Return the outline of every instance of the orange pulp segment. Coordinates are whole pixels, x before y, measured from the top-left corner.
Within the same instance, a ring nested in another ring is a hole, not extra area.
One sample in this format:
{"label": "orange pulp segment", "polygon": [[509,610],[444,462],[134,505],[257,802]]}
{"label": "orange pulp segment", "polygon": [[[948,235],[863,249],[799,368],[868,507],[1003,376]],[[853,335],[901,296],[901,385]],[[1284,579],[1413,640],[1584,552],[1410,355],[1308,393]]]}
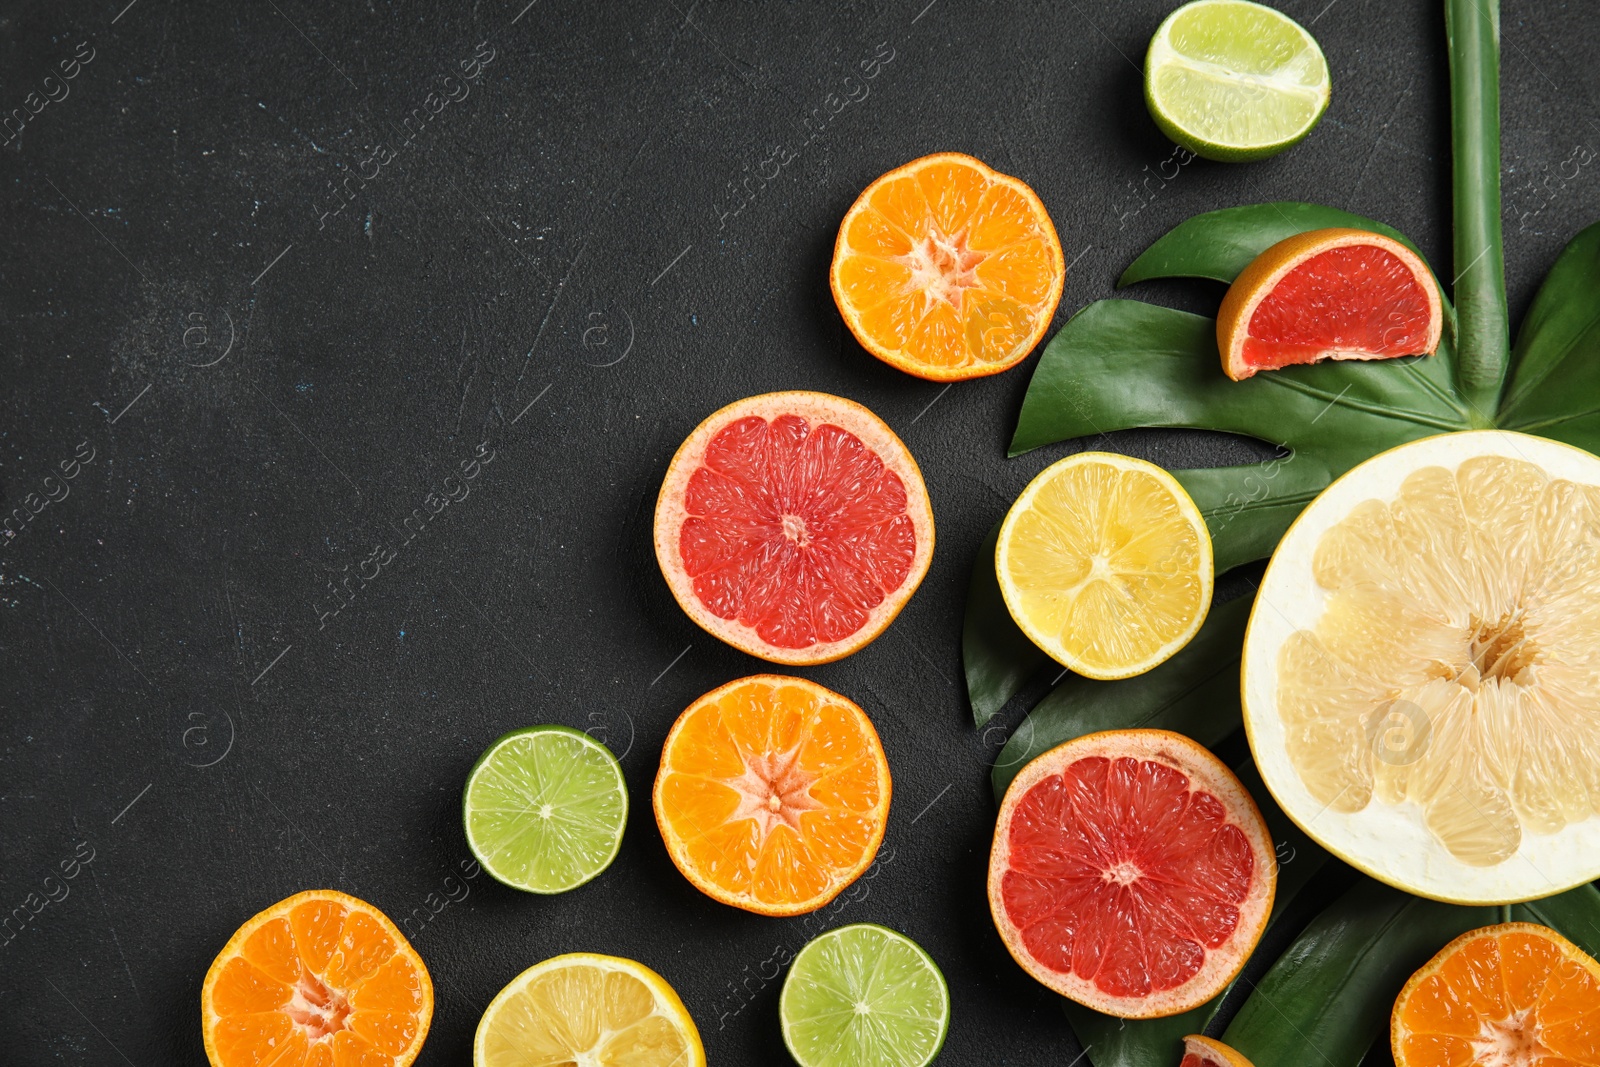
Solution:
{"label": "orange pulp segment", "polygon": [[702,696],[679,717],[665,742],[653,798],[657,821],[673,862],[696,887],[718,901],[761,914],[790,915],[813,911],[829,902],[870,866],[885,832],[891,789],[889,769],[878,735],[864,712],[850,700],[805,679],[762,674],[738,680]]}
{"label": "orange pulp segment", "polygon": [[1600,964],[1554,930],[1531,923],[1505,923],[1470,931],[1450,943],[1408,981],[1395,1003],[1391,1020],[1392,1050],[1397,1067],[1456,1067],[1471,1064],[1492,1064],[1498,1067],[1592,1067],[1600,1063]]}
{"label": "orange pulp segment", "polygon": [[832,289],[843,318],[863,347],[881,360],[925,379],[950,381],[997,373],[1021,361],[1043,336],[1060,299],[1066,269],[1059,239],[1040,199],[1027,185],[961,153],[940,153],[921,158],[881,176],[863,192],[841,223],[830,275]]}
{"label": "orange pulp segment", "polygon": [[434,994],[426,967],[395,925],[374,906],[334,890],[312,890],[293,895],[254,916],[239,929],[219,953],[206,975],[201,994],[204,1045],[212,1067],[406,1067],[419,1054],[431,1020]]}

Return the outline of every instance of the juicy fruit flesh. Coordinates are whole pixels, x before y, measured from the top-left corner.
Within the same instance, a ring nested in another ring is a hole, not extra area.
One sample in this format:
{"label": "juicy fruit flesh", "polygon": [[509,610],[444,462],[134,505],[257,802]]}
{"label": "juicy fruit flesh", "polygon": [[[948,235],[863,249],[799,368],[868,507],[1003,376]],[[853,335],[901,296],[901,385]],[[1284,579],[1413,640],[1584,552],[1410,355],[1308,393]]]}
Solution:
{"label": "juicy fruit flesh", "polygon": [[267,1063],[277,1067],[331,1067],[335,1064],[367,1062],[363,1057],[379,1057],[387,1064],[411,1047],[425,1021],[424,981],[412,960],[373,916],[332,901],[313,898],[261,924],[221,966],[208,1006],[219,1017],[210,1028],[222,1065]]}
{"label": "juicy fruit flesh", "polygon": [[643,980],[624,971],[580,963],[544,972],[499,1003],[483,1046],[485,1067],[525,1067],[529,1065],[580,1065],[584,1067],[676,1067],[691,1061],[690,1045],[684,1033],[659,1008],[654,993]]}
{"label": "juicy fruit flesh", "polygon": [[1592,1067],[1600,1062],[1600,981],[1596,981],[1592,959],[1583,966],[1537,927],[1521,925],[1488,929],[1451,952],[1434,972],[1407,989],[1394,1015],[1397,1059],[1408,1067],[1450,1067],[1466,1063],[1497,1067]]}
{"label": "juicy fruit flesh", "polygon": [[1039,218],[1035,206],[1011,185],[991,178],[970,164],[943,161],[885,181],[869,194],[867,206],[849,220],[843,235],[846,251],[837,269],[842,295],[858,318],[858,327],[875,345],[931,368],[951,369],[1011,361],[1028,344],[1054,292],[1057,267],[1053,232]]}
{"label": "juicy fruit flesh", "polygon": [[1366,501],[1323,535],[1312,560],[1315,579],[1328,595],[1315,629],[1296,631],[1278,651],[1278,709],[1285,725],[1289,759],[1313,798],[1335,810],[1354,813],[1372,804],[1418,804],[1430,833],[1459,861],[1473,866],[1497,865],[1517,853],[1524,832],[1550,834],[1600,813],[1600,723],[1593,715],[1600,678],[1600,488],[1552,478],[1532,462],[1480,455],[1453,471],[1431,466],[1408,475],[1393,502]]}
{"label": "juicy fruit flesh", "polygon": [[1013,607],[1082,666],[1110,670],[1149,659],[1187,629],[1204,606],[1209,593],[1199,573],[1200,537],[1165,484],[1151,474],[1106,464],[1085,462],[1064,468],[1040,490],[1013,528],[1006,562],[1019,602]]}
{"label": "juicy fruit flesh", "polygon": [[867,624],[874,609],[905,582],[916,554],[916,532],[907,510],[907,493],[899,477],[855,435],[831,423],[812,424],[792,414],[769,420],[756,415],[737,419],[718,431],[708,444],[702,464],[691,476],[684,501],[688,515],[679,535],[679,553],[698,600],[717,617],[752,627],[761,640],[780,649],[799,649],[847,638]]}
{"label": "juicy fruit flesh", "polygon": [[833,892],[875,846],[882,827],[879,811],[889,784],[879,778],[878,746],[861,711],[822,698],[808,687],[754,682],[728,689],[719,698],[692,708],[664,756],[659,808],[681,842],[685,860],[698,877],[739,898],[777,907],[809,901]]}
{"label": "juicy fruit flesh", "polygon": [[1428,294],[1404,262],[1388,249],[1366,244],[1340,246],[1312,255],[1281,278],[1253,311],[1241,354],[1247,367],[1272,368],[1333,357],[1381,358],[1424,353],[1428,346],[1431,309]]}
{"label": "juicy fruit flesh", "polygon": [[1208,952],[1223,947],[1231,938],[1257,872],[1249,842],[1216,795],[1194,787],[1184,772],[1154,759],[1087,757],[1034,785],[1017,805],[1009,827],[1010,867],[1003,876],[1000,898],[1032,958],[1054,971],[1074,974],[1114,997],[1141,997],[1178,987],[1199,973]]}
{"label": "juicy fruit flesh", "polygon": [[1211,144],[1230,146],[1270,145],[1293,136],[1316,120],[1326,103],[1328,80],[1327,62],[1296,27],[1281,16],[1244,4],[1217,4],[1179,13],[1168,28],[1166,43],[1170,53],[1156,47],[1152,91],[1163,111],[1189,134]]}
{"label": "juicy fruit flesh", "polygon": [[579,884],[604,867],[611,860],[626,813],[626,798],[615,766],[608,756],[582,740],[553,730],[520,735],[505,741],[473,775],[467,787],[466,818],[474,846],[493,875],[517,885],[556,890]]}
{"label": "juicy fruit flesh", "polygon": [[803,952],[786,982],[780,1003],[786,1038],[803,1067],[920,1067],[930,1061],[941,1044],[949,1011],[948,995],[941,977],[921,953],[901,939],[873,926],[857,925],[826,933]]}

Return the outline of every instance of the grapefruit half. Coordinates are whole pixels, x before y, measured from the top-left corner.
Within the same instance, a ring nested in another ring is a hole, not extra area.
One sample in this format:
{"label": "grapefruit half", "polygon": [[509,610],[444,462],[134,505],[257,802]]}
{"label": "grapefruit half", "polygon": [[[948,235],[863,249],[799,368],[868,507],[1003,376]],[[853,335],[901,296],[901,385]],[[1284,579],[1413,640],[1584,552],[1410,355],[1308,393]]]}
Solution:
{"label": "grapefruit half", "polygon": [[1184,1038],[1184,1055],[1179,1067],[1254,1067],[1251,1061],[1241,1053],[1220,1041],[1201,1035],[1189,1035]]}
{"label": "grapefruit half", "polygon": [[1276,884],[1276,862],[1270,834],[1254,801],[1231,771],[1199,744],[1169,730],[1135,729],[1093,733],[1065,743],[1036,758],[1012,781],[1001,807],[990,860],[988,892],[992,916],[1009,952],[1028,973],[1051,989],[1099,1012],[1125,1018],[1151,1018],[1183,1013],[1211,999],[1234,978],[1259,940],[1270,912]]}
{"label": "grapefruit half", "polygon": [[794,391],[757,395],[726,406],[703,421],[682,444],[668,467],[655,512],[655,546],[660,567],[678,603],[705,631],[754,656],[782,664],[818,664],[836,660],[866,645],[889,625],[918,586],[931,562],[935,528],[926,488],[914,458],[890,428],[864,406],[826,393]]}
{"label": "grapefruit half", "polygon": [[1225,373],[1237,381],[1261,371],[1331,359],[1369,360],[1433,353],[1439,344],[1443,323],[1442,304],[1437,284],[1423,260],[1403,244],[1378,233],[1351,228],[1326,228],[1296,235],[1267,248],[1233,281],[1216,318],[1218,343]]}

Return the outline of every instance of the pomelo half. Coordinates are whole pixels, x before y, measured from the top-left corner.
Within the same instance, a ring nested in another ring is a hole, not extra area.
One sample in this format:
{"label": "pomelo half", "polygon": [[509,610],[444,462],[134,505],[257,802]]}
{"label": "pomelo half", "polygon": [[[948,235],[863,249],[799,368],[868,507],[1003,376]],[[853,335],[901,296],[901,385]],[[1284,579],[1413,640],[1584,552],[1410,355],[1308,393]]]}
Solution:
{"label": "pomelo half", "polygon": [[1437,284],[1422,258],[1398,241],[1366,230],[1329,227],[1296,235],[1267,248],[1235,279],[1223,301],[1217,319],[1218,345],[1226,375],[1239,381],[1260,371],[1326,360],[1368,360],[1434,353],[1442,336],[1443,310]]}
{"label": "pomelo half", "polygon": [[991,913],[1009,952],[1026,971],[1049,988],[1097,1011],[1127,1019],[1176,1015],[1204,1003],[1224,988],[1241,969],[1265,928],[1276,886],[1276,862],[1270,834],[1255,803],[1230,770],[1194,740],[1164,730],[1136,729],[1092,733],[1057,746],[1027,765],[1007,790],[996,827],[987,882]]}
{"label": "pomelo half", "polygon": [[920,583],[931,561],[935,527],[926,489],[914,458],[891,429],[864,406],[829,394],[796,391],[764,394],[732,403],[709,416],[688,436],[671,461],[658,498],[654,527],[657,559],[675,598],[689,616],[709,633],[750,654],[779,664],[818,664],[840,659],[870,642],[890,624]]}
{"label": "pomelo half", "polygon": [[1264,576],[1246,633],[1242,664],[1243,720],[1264,781],[1285,812],[1320,845],[1374,877],[1417,895],[1454,903],[1501,904],[1543,897],[1600,877],[1600,543],[1600,458],[1543,438],[1501,431],[1467,431],[1411,442],[1372,458],[1339,478],[1303,511],[1283,538]]}

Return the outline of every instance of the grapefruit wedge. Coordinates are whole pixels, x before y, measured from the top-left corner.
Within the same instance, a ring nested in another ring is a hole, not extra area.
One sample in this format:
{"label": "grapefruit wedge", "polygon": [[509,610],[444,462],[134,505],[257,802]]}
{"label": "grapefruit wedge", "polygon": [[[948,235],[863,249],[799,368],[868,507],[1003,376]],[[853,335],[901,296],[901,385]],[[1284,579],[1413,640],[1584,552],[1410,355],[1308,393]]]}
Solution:
{"label": "grapefruit wedge", "polygon": [[1223,301],[1217,320],[1218,343],[1225,372],[1236,381],[1261,371],[1331,359],[1371,360],[1433,353],[1439,343],[1443,325],[1442,303],[1436,282],[1421,258],[1400,242],[1374,232],[1345,228],[1329,228],[1298,234],[1266,249],[1236,278]]}
{"label": "grapefruit wedge", "polygon": [[1253,950],[1268,920],[1276,884],[1275,854],[1267,828],[1253,800],[1230,770],[1196,742],[1167,730],[1137,729],[1093,733],[1062,744],[1031,762],[1009,786],[1000,811],[990,860],[988,891],[992,916],[1008,951],[1029,974],[1054,991],[1097,1011],[1124,1018],[1152,1018],[1182,1013],[1208,1001],[1232,980]]}
{"label": "grapefruit wedge", "polygon": [[736,402],[710,415],[690,434],[671,461],[658,498],[654,529],[657,559],[673,595],[689,616],[709,633],[754,656],[782,664],[817,664],[836,660],[866,645],[889,625],[919,585],[931,561],[935,527],[926,489],[914,458],[890,428],[862,405],[828,394],[796,391],[764,394]]}

